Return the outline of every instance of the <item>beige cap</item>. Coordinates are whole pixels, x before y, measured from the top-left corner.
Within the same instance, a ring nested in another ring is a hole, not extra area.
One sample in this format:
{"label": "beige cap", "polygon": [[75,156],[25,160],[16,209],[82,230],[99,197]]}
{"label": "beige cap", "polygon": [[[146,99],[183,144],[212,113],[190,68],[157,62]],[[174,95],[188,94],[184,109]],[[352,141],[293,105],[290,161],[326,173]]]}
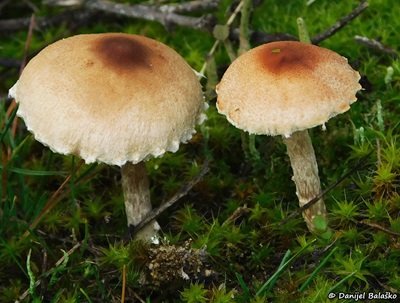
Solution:
{"label": "beige cap", "polygon": [[253,134],[261,134],[290,136],[293,132],[306,129],[323,124],[332,117],[348,110],[350,104],[356,101],[355,93],[361,89],[359,82],[360,74],[352,69],[345,58],[330,50],[316,46],[299,42],[289,41],[267,43],[248,51],[233,62],[227,70],[217,88],[218,99],[217,104],[218,111],[222,114],[226,115],[228,120],[237,127]]}
{"label": "beige cap", "polygon": [[78,155],[88,163],[98,161],[122,166],[127,161],[137,163],[152,156],[160,156],[167,151],[176,152],[180,143],[188,140],[192,137],[196,123],[201,123],[204,118],[203,110],[205,106],[201,86],[194,72],[178,53],[164,44],[142,36],[116,33],[79,35],[61,40],[48,46],[29,62],[18,81],[9,92],[19,104],[18,115],[22,117],[35,138],[58,153]]}

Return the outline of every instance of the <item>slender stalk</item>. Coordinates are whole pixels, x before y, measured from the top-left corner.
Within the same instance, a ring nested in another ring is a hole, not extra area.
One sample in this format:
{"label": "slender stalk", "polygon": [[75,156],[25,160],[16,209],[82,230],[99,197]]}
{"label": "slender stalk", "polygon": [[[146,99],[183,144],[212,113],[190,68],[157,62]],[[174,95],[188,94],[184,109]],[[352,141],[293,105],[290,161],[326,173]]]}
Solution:
{"label": "slender stalk", "polygon": [[[299,201],[300,207],[304,205],[315,197],[319,195],[321,191],[320,180],[318,174],[318,168],[314,151],[308,131],[304,130],[293,133],[290,137],[284,138],[293,171],[293,180],[296,186],[296,193]],[[310,231],[315,232],[315,227],[313,220],[317,215],[321,216],[325,219],[327,214],[324,202],[321,197],[314,205],[303,211],[303,216]]]}
{"label": "slender stalk", "polygon": [[233,62],[237,57],[232,45],[231,41],[228,39],[227,39],[223,41],[224,45],[225,48],[231,62]]}
{"label": "slender stalk", "polygon": [[298,27],[299,37],[300,42],[311,44],[311,40],[308,32],[307,29],[305,22],[303,18],[299,17],[298,19],[297,17],[297,23]]}
{"label": "slender stalk", "polygon": [[[144,162],[133,164],[128,162],[121,167],[122,185],[124,196],[124,200],[128,226],[137,226],[148,213],[151,212],[152,208],[150,197],[149,184],[146,168]],[[159,227],[156,221],[153,221],[135,235],[135,238],[146,240],[149,240],[158,233]]]}
{"label": "slender stalk", "polygon": [[249,41],[249,25],[252,6],[252,0],[243,0],[243,6],[241,10],[241,19],[239,33],[239,52],[238,50],[239,55],[240,55],[248,51],[251,47]]}

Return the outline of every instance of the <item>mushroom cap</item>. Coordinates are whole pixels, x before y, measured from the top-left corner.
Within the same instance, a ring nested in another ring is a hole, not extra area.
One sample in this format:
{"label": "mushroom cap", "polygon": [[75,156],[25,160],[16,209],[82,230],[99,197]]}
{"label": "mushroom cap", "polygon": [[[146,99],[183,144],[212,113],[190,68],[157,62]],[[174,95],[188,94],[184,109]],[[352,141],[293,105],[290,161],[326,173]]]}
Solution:
{"label": "mushroom cap", "polygon": [[48,46],[32,59],[25,68],[20,78],[10,92],[19,104],[17,115],[23,118],[27,127],[34,135],[36,139],[58,153],[78,155],[88,163],[97,161],[121,166],[128,161],[137,163],[152,156],[160,156],[167,151],[175,152],[181,142],[185,142],[192,137],[196,123],[201,123],[204,118],[203,111],[205,107],[201,86],[194,72],[179,54],[164,44],[143,36],[117,33],[77,35],[58,41]]}
{"label": "mushroom cap", "polygon": [[291,41],[282,41],[264,44],[245,53],[238,58],[229,66],[217,88],[218,99],[217,104],[218,111],[226,116],[229,122],[239,128],[254,134],[280,135],[289,136],[294,132],[307,129],[324,123],[332,117],[348,110],[350,104],[356,101],[356,92],[361,89],[359,82],[360,77],[359,73],[352,69],[345,58],[330,50],[309,44]]}

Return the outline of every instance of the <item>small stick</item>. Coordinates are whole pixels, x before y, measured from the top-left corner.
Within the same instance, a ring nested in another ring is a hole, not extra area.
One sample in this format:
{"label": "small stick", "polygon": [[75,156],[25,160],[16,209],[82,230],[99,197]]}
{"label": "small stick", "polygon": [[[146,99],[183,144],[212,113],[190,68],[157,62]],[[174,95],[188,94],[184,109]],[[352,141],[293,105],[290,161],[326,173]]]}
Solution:
{"label": "small stick", "polygon": [[158,8],[162,11],[168,13],[189,13],[206,10],[214,9],[218,7],[220,0],[193,0],[195,1],[190,1],[182,3],[168,4],[162,5]]}
{"label": "small stick", "polygon": [[[39,214],[30,225],[28,230],[24,233],[20,239],[21,242],[24,239],[30,234],[30,230],[34,229],[41,221],[46,214],[52,209],[55,207],[59,200],[59,197],[62,191],[65,186],[70,180],[72,178],[73,174],[72,173],[67,176],[63,182],[59,187],[52,195],[48,200],[45,205],[41,212]],[[81,160],[76,169],[76,171],[78,171],[84,162],[82,161]]]}
{"label": "small stick", "polygon": [[[158,5],[145,5],[147,6],[156,8],[165,13],[187,13],[196,12],[202,10],[206,10],[216,8],[219,4],[220,0],[195,0],[182,3],[178,3]],[[76,7],[85,5],[86,0],[44,0],[43,4],[51,6],[72,7]]]}
{"label": "small stick", "polygon": [[[35,27],[35,16],[33,13],[29,20],[29,24],[27,37],[25,43],[23,57],[21,64],[19,67],[19,74],[21,74],[24,67],[25,67],[29,48],[31,41],[34,25]],[[10,117],[17,105],[14,99],[7,109],[6,115],[8,119],[9,116]],[[12,125],[11,131],[13,138],[15,135],[17,124],[17,118],[15,118]],[[8,147],[8,154],[10,157],[10,150]]]}
{"label": "small stick", "polygon": [[400,237],[400,233],[396,232],[393,231],[375,223],[369,222],[365,220],[361,220],[360,223],[371,227],[379,230],[391,235],[395,236]]}
{"label": "small stick", "polygon": [[146,303],[137,293],[132,290],[131,292],[136,299],[140,301],[140,303]]}
{"label": "small stick", "polygon": [[231,223],[233,223],[239,218],[250,212],[250,209],[246,206],[248,205],[244,205],[237,208],[222,224],[222,226],[225,226]]}
{"label": "small stick", "polygon": [[[54,267],[52,269],[53,269],[59,266],[64,262],[65,258],[70,256],[82,245],[80,244],[82,243],[78,242],[65,254],[56,262]],[[25,299],[29,294],[30,289],[28,289],[20,296],[19,296],[15,303],[19,303]],[[44,278],[41,278],[36,281],[34,285],[35,288],[41,284],[41,280]],[[51,268],[46,275],[45,276],[50,272]]]}
{"label": "small stick", "polygon": [[[368,1],[364,0],[352,11],[349,14],[342,18],[329,28],[328,29],[312,38],[311,41],[314,44],[318,44],[324,40],[334,35],[338,31],[362,13],[368,6]],[[274,41],[289,40],[297,40],[297,37],[291,35],[286,33],[280,33],[270,34],[258,31],[253,31],[255,32],[251,32],[251,39],[257,44],[261,44],[270,42]],[[234,36],[238,36],[238,29],[233,31]]]}
{"label": "small stick", "polygon": [[371,39],[363,36],[355,35],[354,40],[360,44],[361,44],[376,51],[392,56],[393,58],[397,58],[400,56],[399,55],[396,50],[393,49],[383,45],[382,43],[374,39]]}
{"label": "small stick", "polygon": [[28,32],[24,47],[24,51],[21,65],[20,66],[19,74],[21,74],[27,62],[28,53],[31,43],[33,32],[34,27],[35,29],[36,19],[34,14],[32,14],[30,18],[29,26],[28,28]]}
{"label": "small stick", "polygon": [[158,9],[158,7],[139,4],[134,5],[130,5],[115,3],[109,1],[101,0],[86,1],[84,6],[87,8],[105,12],[127,17],[138,18],[150,21],[155,21],[159,22],[165,26],[172,25],[170,24],[185,26],[190,28],[206,30],[209,22],[205,16],[199,17],[193,17],[189,16],[179,15],[175,13],[165,13]]}
{"label": "small stick", "polygon": [[[207,65],[208,60],[207,59],[211,57],[215,52],[217,48],[221,42],[220,40],[216,40],[209,52],[207,54],[206,59],[199,73],[202,74],[206,71]],[[230,16],[228,20],[225,25],[229,27],[230,27],[234,20],[241,10],[244,3],[244,0],[242,0],[237,6],[234,11]]]}
{"label": "small stick", "polygon": [[1,12],[3,8],[9,4],[10,0],[3,0],[3,2],[0,2],[0,12]]}
{"label": "small stick", "polygon": [[[70,24],[74,24],[89,20],[97,14],[91,11],[69,10],[56,15],[49,17],[36,18],[35,31],[36,29],[45,28],[51,26],[56,26],[66,21]],[[0,31],[4,34],[8,34],[15,31],[21,30],[29,26],[30,18],[18,18],[12,19],[0,20]]]}
{"label": "small stick", "polygon": [[[45,274],[47,270],[47,261],[48,257],[47,252],[45,248],[42,249],[43,253],[43,257],[42,266],[41,270],[43,274]],[[45,293],[47,285],[47,283],[43,283],[46,281],[43,281],[42,286],[41,284],[40,294],[43,295]]]}
{"label": "small stick", "polygon": [[124,263],[122,270],[122,282],[121,299],[121,303],[124,303],[125,301],[126,284],[126,266]]}
{"label": "small stick", "polygon": [[322,198],[330,191],[338,185],[348,177],[356,171],[360,169],[366,165],[366,163],[364,160],[368,158],[372,153],[373,152],[370,152],[361,160],[349,171],[332,184],[329,186],[318,195],[309,201],[301,207],[300,207],[295,211],[289,215],[282,221],[281,220],[280,224],[286,224],[288,220],[294,217],[299,213],[301,213],[316,203]]}
{"label": "small stick", "polygon": [[369,3],[365,0],[364,0],[360,2],[360,3],[356,8],[347,15],[346,16],[342,18],[329,28],[323,32],[317,35],[311,39],[313,44],[318,44],[324,40],[332,36],[338,31],[362,13],[369,5]]}
{"label": "small stick", "polygon": [[[0,65],[7,68],[17,68],[19,69],[21,65],[21,61],[16,59],[10,58],[0,58]],[[3,99],[3,98],[4,97],[0,98]]]}
{"label": "small stick", "polygon": [[208,159],[204,163],[202,168],[200,172],[196,177],[186,184],[170,199],[166,202],[162,203],[158,208],[154,209],[147,214],[140,223],[135,226],[130,225],[131,234],[136,233],[142,229],[150,222],[156,218],[162,213],[176,203],[180,199],[184,196],[187,195],[190,190],[200,181],[209,170]]}
{"label": "small stick", "polygon": [[[27,58],[32,38],[33,31],[35,24],[35,16],[36,15],[32,14],[29,25],[28,32],[24,47],[24,51],[22,61],[19,72],[20,76],[27,62]],[[15,137],[16,132],[18,125],[18,121],[19,121],[18,117],[15,117],[11,129],[11,133],[12,137]],[[8,147],[8,160],[12,159],[11,158],[12,152],[10,147]],[[14,99],[9,107],[13,108],[11,109],[13,110],[16,106],[16,102]]]}

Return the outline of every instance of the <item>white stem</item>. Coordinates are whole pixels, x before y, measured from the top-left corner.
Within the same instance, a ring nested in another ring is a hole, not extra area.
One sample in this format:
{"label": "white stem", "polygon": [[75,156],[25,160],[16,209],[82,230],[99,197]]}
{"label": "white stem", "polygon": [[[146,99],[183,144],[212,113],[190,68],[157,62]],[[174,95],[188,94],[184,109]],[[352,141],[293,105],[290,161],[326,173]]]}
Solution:
{"label": "white stem", "polygon": [[[296,186],[296,192],[300,206],[302,206],[312,199],[319,195],[321,191],[320,180],[318,174],[318,167],[314,151],[308,131],[304,129],[304,131],[295,132],[289,138],[284,138],[293,171],[293,180]],[[314,233],[315,229],[313,222],[315,216],[319,215],[325,218],[327,214],[324,202],[321,199],[303,212],[303,216],[310,231]]]}
{"label": "white stem", "polygon": [[[127,163],[121,167],[122,185],[128,226],[132,225],[135,226],[142,221],[143,218],[151,211],[152,207],[150,197],[149,184],[146,167],[143,161],[137,164],[128,163]],[[141,230],[135,237],[140,239],[149,240],[158,233],[159,227],[156,221],[153,221]]]}

